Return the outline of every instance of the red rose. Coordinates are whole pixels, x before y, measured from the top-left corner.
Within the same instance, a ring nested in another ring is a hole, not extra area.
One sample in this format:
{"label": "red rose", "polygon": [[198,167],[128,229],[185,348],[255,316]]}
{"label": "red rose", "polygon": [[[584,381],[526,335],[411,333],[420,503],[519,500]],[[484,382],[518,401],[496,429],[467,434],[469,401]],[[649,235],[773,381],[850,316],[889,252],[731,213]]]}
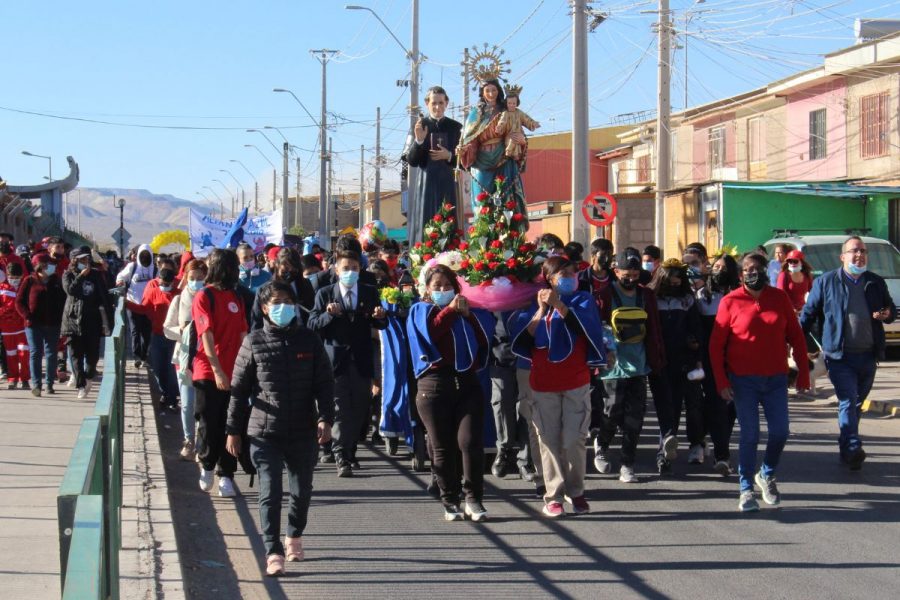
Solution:
{"label": "red rose", "polygon": [[524,244],[519,246],[518,250],[520,253],[524,253],[528,252],[529,248],[527,244]]}
{"label": "red rose", "polygon": [[432,248],[433,246],[433,242],[430,240],[429,240],[425,242],[425,247],[428,248]]}
{"label": "red rose", "polygon": [[[474,226],[470,226],[468,230],[468,232],[470,235],[475,233],[475,228]],[[459,233],[460,236],[461,234],[461,232],[457,232]]]}
{"label": "red rose", "polygon": [[517,263],[516,259],[511,257],[506,262],[506,266],[511,269],[512,269],[516,267]]}
{"label": "red rose", "polygon": [[485,252],[484,254],[484,258],[490,261],[491,260],[492,260],[497,257],[496,256],[494,253],[490,252]]}
{"label": "red rose", "polygon": [[443,206],[444,210],[449,211],[455,210],[453,209],[455,208],[453,205],[449,203],[445,203]]}
{"label": "red rose", "polygon": [[487,192],[483,191],[476,196],[477,200],[482,202],[489,198],[489,194]]}
{"label": "red rose", "polygon": [[505,176],[501,175],[497,175],[496,177],[496,181],[500,183],[503,183],[505,180]]}
{"label": "red rose", "polygon": [[485,215],[489,214],[490,210],[491,209],[487,206],[483,206],[480,211],[481,215]]}
{"label": "red rose", "polygon": [[497,262],[490,262],[489,261],[488,266],[490,270],[495,270],[499,265],[499,263]]}
{"label": "red rose", "polygon": [[426,254],[423,256],[423,260],[427,261],[432,259],[433,257],[433,255],[429,253],[430,254]]}
{"label": "red rose", "polygon": [[467,250],[469,246],[469,245],[467,242],[463,241],[464,242],[460,242],[458,247],[459,247],[460,250]]}
{"label": "red rose", "polygon": [[508,235],[509,235],[510,238],[514,239],[518,237],[519,236],[519,232],[514,230],[511,230]]}
{"label": "red rose", "polygon": [[485,265],[484,266],[484,262],[480,260],[475,263],[475,269],[478,270],[483,270]]}
{"label": "red rose", "polygon": [[534,261],[533,258],[530,258],[525,261],[525,265],[527,266],[531,266],[532,265]]}
{"label": "red rose", "polygon": [[433,219],[435,223],[440,223],[443,221],[443,217],[439,214],[436,214]]}
{"label": "red rose", "polygon": [[502,229],[504,226],[505,225],[501,222],[499,221],[495,224],[494,228],[497,229]]}
{"label": "red rose", "polygon": [[416,242],[415,244],[415,248],[421,248],[422,246],[422,242]]}
{"label": "red rose", "polygon": [[439,237],[439,233],[435,231],[433,231],[430,235],[429,237],[433,240],[438,238]]}
{"label": "red rose", "polygon": [[523,215],[520,213],[514,213],[512,219],[515,221],[520,221],[523,219]]}
{"label": "red rose", "polygon": [[447,221],[449,223],[455,223],[455,217],[451,215],[452,216],[448,216]]}
{"label": "red rose", "polygon": [[502,247],[502,242],[499,240],[495,240],[491,242],[490,246],[493,248],[497,249]]}
{"label": "red rose", "polygon": [[468,260],[463,260],[460,264],[460,268],[463,269],[468,269],[470,265],[470,261]]}
{"label": "red rose", "polygon": [[516,208],[516,204],[514,200],[509,200],[511,201],[506,202],[505,207],[510,210],[514,210]]}

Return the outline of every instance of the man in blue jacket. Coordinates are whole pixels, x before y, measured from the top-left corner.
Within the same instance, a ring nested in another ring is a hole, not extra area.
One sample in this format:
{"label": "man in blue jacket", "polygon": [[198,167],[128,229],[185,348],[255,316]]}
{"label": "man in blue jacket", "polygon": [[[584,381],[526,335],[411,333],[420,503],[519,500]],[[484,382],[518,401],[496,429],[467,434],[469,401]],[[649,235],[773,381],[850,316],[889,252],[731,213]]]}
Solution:
{"label": "man in blue jacket", "polygon": [[853,470],[859,470],[866,456],[858,430],[861,408],[872,387],[875,375],[877,361],[884,358],[885,348],[884,323],[891,323],[896,317],[896,309],[883,278],[867,270],[868,262],[868,251],[861,237],[851,236],[843,243],[841,256],[841,268],[825,273],[815,281],[801,315],[801,324],[805,332],[810,332],[818,324],[821,328],[823,349],[830,378],[839,402],[838,422],[840,431],[839,442],[841,460]]}

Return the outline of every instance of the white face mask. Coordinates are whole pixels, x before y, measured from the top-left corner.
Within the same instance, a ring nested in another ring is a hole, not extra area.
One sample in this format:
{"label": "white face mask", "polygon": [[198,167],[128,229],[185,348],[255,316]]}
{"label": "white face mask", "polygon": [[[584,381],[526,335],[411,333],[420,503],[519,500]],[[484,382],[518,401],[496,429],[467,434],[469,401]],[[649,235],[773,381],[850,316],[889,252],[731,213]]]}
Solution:
{"label": "white face mask", "polygon": [[788,267],[788,271],[792,273],[798,273],[802,271],[802,265],[798,264],[794,265],[795,264],[789,264]]}

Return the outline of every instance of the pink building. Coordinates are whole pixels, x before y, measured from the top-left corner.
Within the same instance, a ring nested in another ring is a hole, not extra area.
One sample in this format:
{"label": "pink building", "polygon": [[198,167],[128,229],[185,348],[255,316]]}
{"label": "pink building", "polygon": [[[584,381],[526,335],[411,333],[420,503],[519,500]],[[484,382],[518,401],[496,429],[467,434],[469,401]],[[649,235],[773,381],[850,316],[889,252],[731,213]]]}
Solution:
{"label": "pink building", "polygon": [[697,120],[692,123],[693,129],[693,151],[691,179],[695,182],[728,179],[736,179],[736,134],[735,115],[733,111],[714,114]]}
{"label": "pink building", "polygon": [[847,90],[845,77],[835,77],[823,84],[821,77],[815,80],[816,85],[799,85],[777,93],[786,97],[785,156],[788,180],[832,180],[847,176],[847,163],[846,106]]}

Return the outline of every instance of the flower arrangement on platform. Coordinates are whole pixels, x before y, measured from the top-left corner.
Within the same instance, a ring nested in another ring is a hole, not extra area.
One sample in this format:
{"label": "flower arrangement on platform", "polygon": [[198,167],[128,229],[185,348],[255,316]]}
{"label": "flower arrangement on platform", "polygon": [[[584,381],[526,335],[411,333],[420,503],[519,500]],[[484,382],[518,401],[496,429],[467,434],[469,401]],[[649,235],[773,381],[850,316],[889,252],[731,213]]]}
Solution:
{"label": "flower arrangement on platform", "polygon": [[399,288],[391,287],[386,287],[381,289],[380,294],[380,298],[387,303],[393,305],[397,305],[399,308],[406,309],[410,308],[415,299],[415,295],[411,292],[402,292]]}
{"label": "flower arrangement on platform", "polygon": [[412,265],[413,276],[417,278],[423,266],[431,260],[446,252],[465,250],[466,244],[462,241],[463,231],[458,228],[455,212],[455,205],[445,202],[434,216],[424,227],[424,239],[415,243],[409,250],[409,254]]}
{"label": "flower arrangement on platform", "polygon": [[469,286],[490,285],[492,280],[503,277],[511,283],[532,281],[540,269],[535,262],[536,245],[524,239],[527,228],[527,216],[519,211],[518,205],[504,177],[500,174],[494,181],[495,188],[492,194],[482,190],[476,199],[474,223],[468,230],[468,243],[462,242],[460,249],[467,252],[467,258],[459,265]]}

